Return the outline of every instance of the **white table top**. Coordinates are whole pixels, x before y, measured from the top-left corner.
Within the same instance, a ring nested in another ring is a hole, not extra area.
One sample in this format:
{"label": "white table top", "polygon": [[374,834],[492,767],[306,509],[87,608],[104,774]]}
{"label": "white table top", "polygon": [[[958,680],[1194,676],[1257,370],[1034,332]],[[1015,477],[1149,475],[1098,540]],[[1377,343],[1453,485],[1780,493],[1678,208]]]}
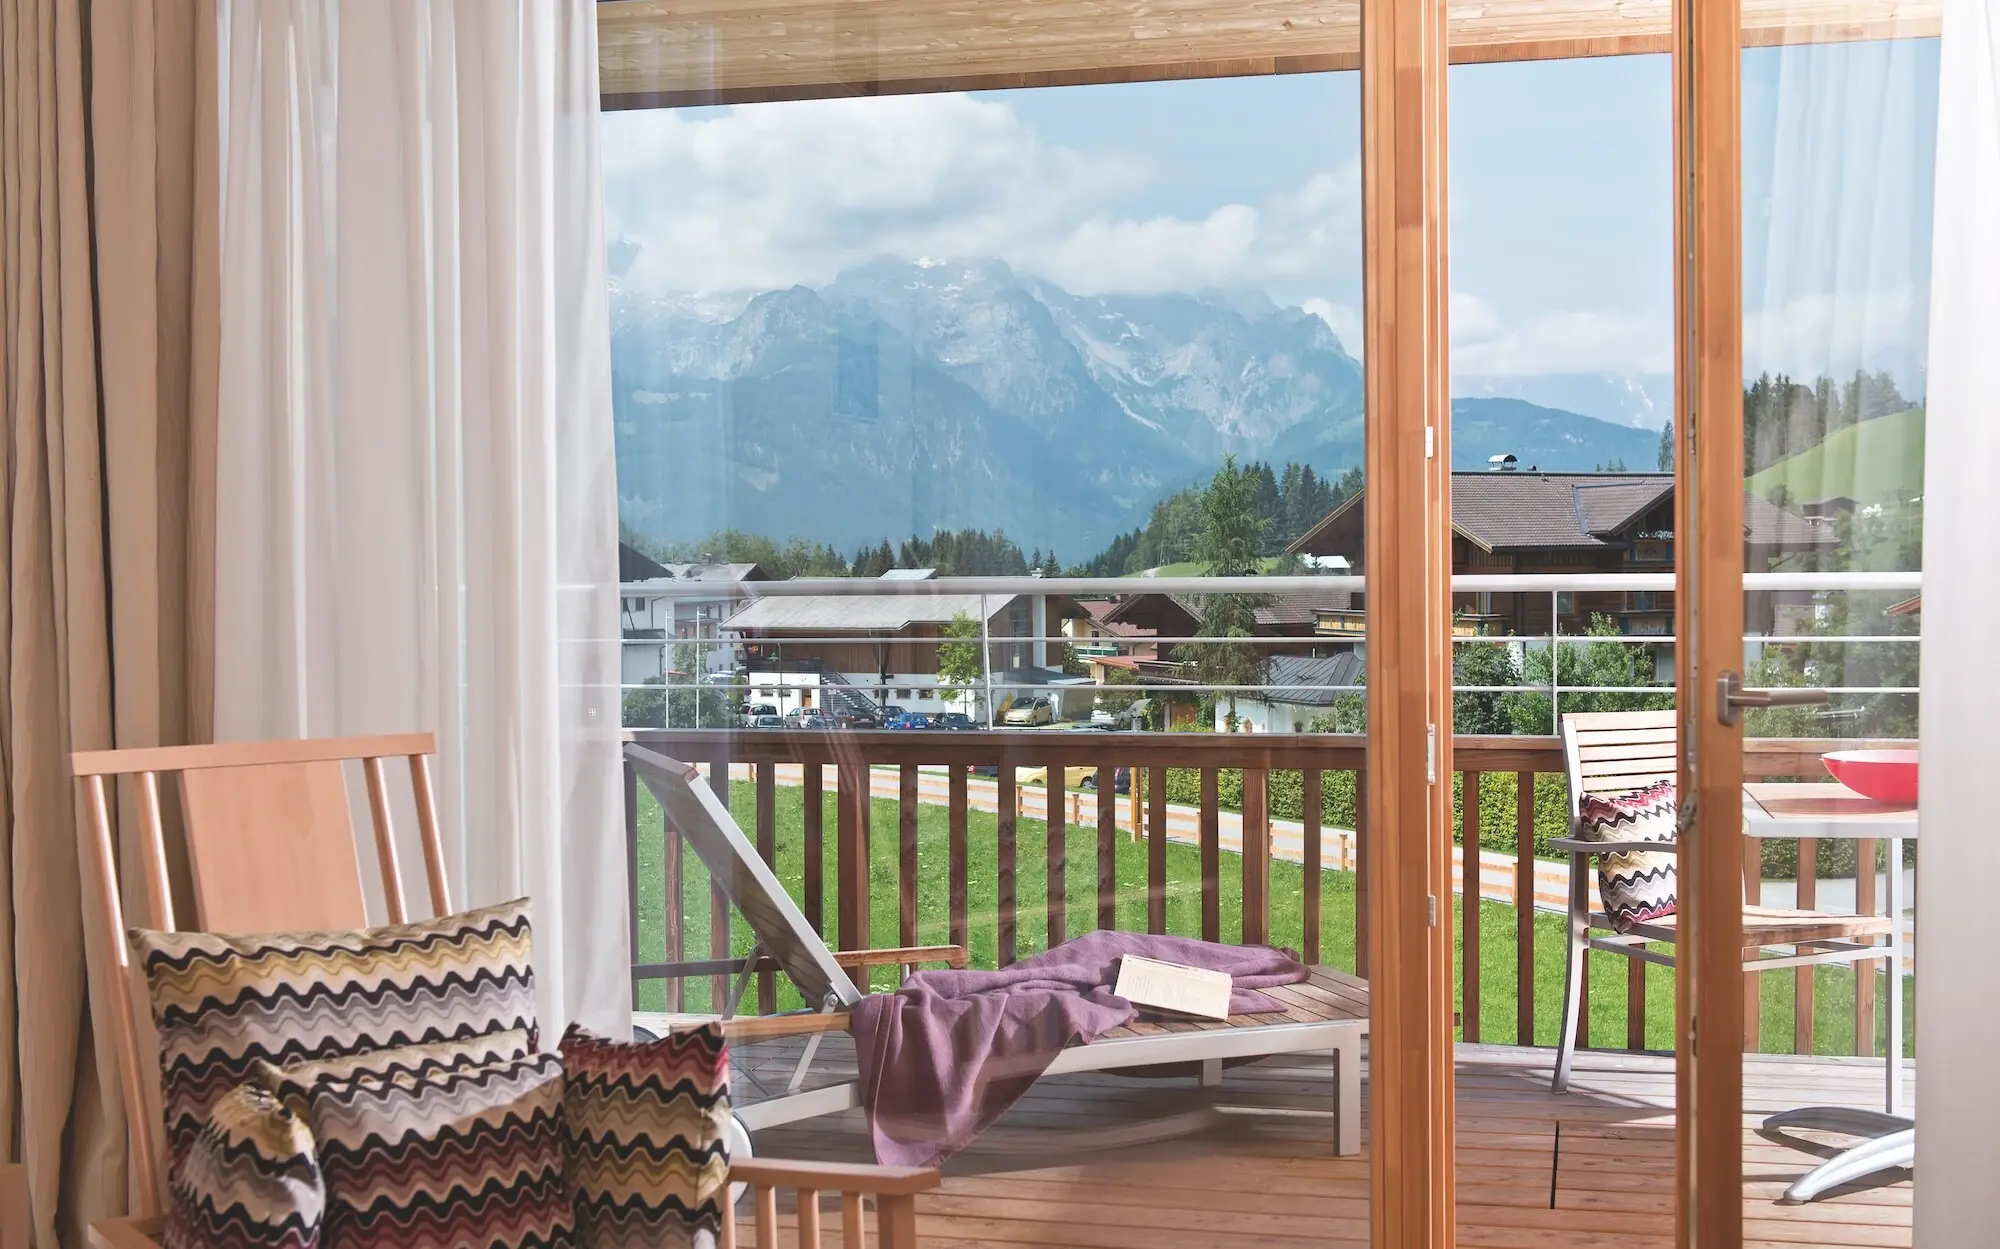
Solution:
{"label": "white table top", "polygon": [[1885,803],[1861,795],[1836,782],[1809,782],[1801,783],[1760,783],[1744,785],[1743,813],[1746,837],[1802,837],[1855,839],[1890,838],[1912,840],[1918,837],[1918,813],[1916,805]]}

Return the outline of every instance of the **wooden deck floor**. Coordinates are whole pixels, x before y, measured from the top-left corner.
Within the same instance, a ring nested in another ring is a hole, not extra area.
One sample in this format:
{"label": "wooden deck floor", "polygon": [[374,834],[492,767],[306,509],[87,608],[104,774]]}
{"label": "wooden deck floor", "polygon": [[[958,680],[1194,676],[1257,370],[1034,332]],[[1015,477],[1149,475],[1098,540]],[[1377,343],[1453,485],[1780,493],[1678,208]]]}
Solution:
{"label": "wooden deck floor", "polygon": [[[1366,1245],[1368,1232],[1368,1161],[1331,1157],[1331,1076],[1325,1061],[1291,1056],[1231,1070],[1220,1093],[1200,1091],[1191,1080],[1142,1080],[1102,1074],[1046,1078],[975,1147],[947,1165],[943,1188],[920,1199],[920,1240],[925,1249],[977,1245],[1157,1249]],[[1458,1055],[1459,1244],[1467,1249],[1672,1249],[1672,1060],[1654,1056],[1594,1052],[1579,1056],[1573,1090],[1562,1097],[1547,1092],[1550,1050],[1462,1046]],[[1800,1208],[1776,1204],[1784,1187],[1832,1151],[1827,1143],[1789,1143],[1758,1131],[1762,1116],[1789,1106],[1830,1103],[1880,1107],[1880,1062],[1757,1057],[1746,1064],[1746,1245],[1770,1247],[1909,1246],[1912,1187],[1907,1173],[1895,1172]],[[869,1153],[859,1111],[759,1134],[759,1155],[864,1161]],[[761,1045],[736,1051],[740,1096],[755,1097],[747,1075],[781,1086],[786,1045]]]}

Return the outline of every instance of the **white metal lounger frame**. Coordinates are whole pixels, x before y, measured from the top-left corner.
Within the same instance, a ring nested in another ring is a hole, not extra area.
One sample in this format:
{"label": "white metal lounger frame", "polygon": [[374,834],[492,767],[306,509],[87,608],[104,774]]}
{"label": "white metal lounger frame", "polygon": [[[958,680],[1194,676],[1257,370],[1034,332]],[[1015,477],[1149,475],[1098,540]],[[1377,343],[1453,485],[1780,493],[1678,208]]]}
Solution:
{"label": "white metal lounger frame", "polygon": [[[752,929],[758,949],[781,967],[808,1000],[819,999],[821,1014],[843,1011],[859,1001],[862,993],[835,960],[717,796],[699,778],[693,766],[630,743],[624,751],[640,779],[663,807],[670,826],[683,835]],[[1360,1043],[1367,1031],[1366,1018],[1279,1022],[1263,1025],[1108,1038],[1063,1050],[1046,1070],[1049,1075],[1190,1063],[1200,1063],[1203,1085],[1219,1085],[1225,1061],[1295,1053],[1331,1052],[1336,1065],[1336,1152],[1346,1157],[1360,1153]],[[754,1131],[844,1111],[861,1105],[858,1081],[801,1091],[824,1029],[814,1030],[785,1093],[735,1108],[743,1129]],[[748,971],[740,974],[724,1017],[728,1018],[747,981]]]}

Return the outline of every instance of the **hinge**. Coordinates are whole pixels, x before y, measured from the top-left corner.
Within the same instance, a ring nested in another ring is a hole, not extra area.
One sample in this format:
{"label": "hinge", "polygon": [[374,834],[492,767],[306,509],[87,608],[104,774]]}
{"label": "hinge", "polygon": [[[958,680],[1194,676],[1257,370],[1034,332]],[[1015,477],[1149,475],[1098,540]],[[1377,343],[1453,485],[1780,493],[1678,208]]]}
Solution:
{"label": "hinge", "polygon": [[1438,900],[1436,894],[1430,894],[1428,898],[1428,907],[1429,923],[1431,927],[1436,928],[1438,921]]}
{"label": "hinge", "polygon": [[1697,1018],[1690,1015],[1688,1033],[1688,1047],[1689,1055],[1692,1059],[1698,1055],[1697,1034]]}
{"label": "hinge", "polygon": [[1437,732],[1435,724],[1429,724],[1427,728],[1427,784],[1437,784]]}
{"label": "hinge", "polygon": [[1435,457],[1435,440],[1436,426],[1427,424],[1425,428],[1425,453],[1427,459]]}

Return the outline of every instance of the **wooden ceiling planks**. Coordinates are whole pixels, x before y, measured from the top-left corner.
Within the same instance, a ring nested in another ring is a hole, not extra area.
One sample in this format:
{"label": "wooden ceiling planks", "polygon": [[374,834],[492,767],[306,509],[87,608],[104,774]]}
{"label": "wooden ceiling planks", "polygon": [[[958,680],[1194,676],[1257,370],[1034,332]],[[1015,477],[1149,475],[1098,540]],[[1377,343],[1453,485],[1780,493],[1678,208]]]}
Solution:
{"label": "wooden ceiling planks", "polygon": [[[598,6],[601,86],[606,108],[631,108],[1355,69],[1359,62],[1359,0],[770,0],[607,0]],[[1487,0],[1449,5],[1451,62],[1478,63],[1666,53],[1670,45],[1670,0]],[[1755,46],[1937,35],[1942,0],[1743,0],[1744,44]]]}

